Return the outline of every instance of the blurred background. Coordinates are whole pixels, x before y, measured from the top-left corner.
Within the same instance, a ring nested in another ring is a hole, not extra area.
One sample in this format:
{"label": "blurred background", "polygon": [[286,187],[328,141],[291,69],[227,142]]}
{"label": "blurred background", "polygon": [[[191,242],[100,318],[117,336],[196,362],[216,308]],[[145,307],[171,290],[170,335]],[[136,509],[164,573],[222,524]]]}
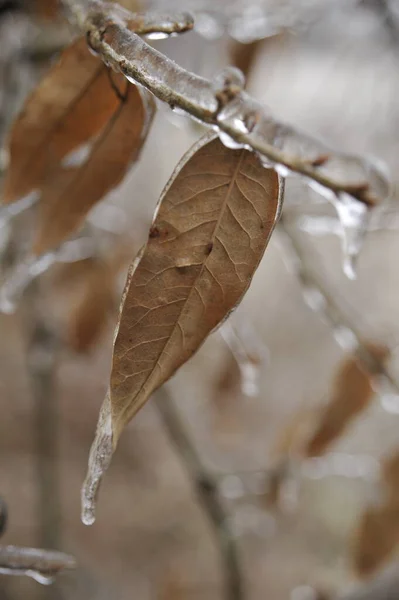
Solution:
{"label": "blurred background", "polygon": [[[228,64],[237,64],[247,75],[247,89],[282,120],[323,139],[341,151],[379,157],[389,168],[394,193],[374,212],[358,263],[357,280],[350,280],[343,274],[341,229],[333,206],[295,177],[287,179],[283,216],[243,303],[220,330],[212,334],[197,354],[151,399],[125,431],[101,490],[97,521],[90,529],[80,523],[80,492],[99,409],[107,387],[118,304],[128,264],[146,238],[157,199],[175,165],[203,131],[197,124],[161,105],[140,160],[121,185],[91,212],[83,230],[64,247],[57,260],[20,295],[15,314],[0,314],[0,495],[8,506],[9,520],[1,543],[53,548],[75,555],[78,570],[59,577],[52,586],[43,586],[29,578],[0,576],[0,599],[149,600],[320,600],[336,598],[399,598],[399,584],[391,584],[396,575],[399,508],[387,495],[386,459],[398,452],[399,396],[399,236],[399,213],[396,195],[399,134],[399,3],[394,0],[184,0],[152,1],[147,6],[190,9],[195,15],[196,29],[184,36],[150,43],[185,67],[208,78]],[[55,2],[47,0],[0,1],[0,145],[4,147],[8,129],[26,97],[73,36]],[[29,209],[0,221],[2,280],[25,252],[34,213]],[[334,395],[346,396],[345,405],[365,407],[352,418],[338,415],[346,427],[317,453],[303,451],[304,440],[315,428]],[[388,504],[391,509],[368,530],[364,520],[368,510],[380,511]],[[7,152],[0,154],[2,173],[7,167]],[[392,588],[385,588],[385,572]]]}

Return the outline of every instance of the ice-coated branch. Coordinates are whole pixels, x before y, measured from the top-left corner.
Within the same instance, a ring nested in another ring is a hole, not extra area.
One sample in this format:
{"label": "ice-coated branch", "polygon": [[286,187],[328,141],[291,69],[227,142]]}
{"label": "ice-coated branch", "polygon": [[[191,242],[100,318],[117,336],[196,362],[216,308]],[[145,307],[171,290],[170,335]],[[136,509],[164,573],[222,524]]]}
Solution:
{"label": "ice-coated branch", "polygon": [[76,561],[72,556],[56,551],[14,546],[0,546],[0,574],[15,575],[25,575],[31,577],[40,583],[45,584],[52,583],[53,577],[64,571],[76,568]]}
{"label": "ice-coated branch", "polygon": [[192,27],[192,22],[186,15],[168,16],[151,13],[145,17],[135,15],[113,4],[99,0],[89,0],[85,4],[80,0],[61,0],[70,19],[86,37],[92,49],[99,54],[106,64],[121,72],[131,81],[142,85],[163,101],[218,131],[223,142],[232,147],[245,146],[257,152],[266,164],[274,166],[283,176],[293,172],[303,176],[309,184],[315,186],[335,203],[350,197],[370,207],[382,202],[388,194],[389,186],[383,168],[371,160],[333,150],[321,142],[312,137],[276,120],[263,105],[256,101],[243,90],[243,81],[235,69],[227,69],[212,81],[200,77],[184,69],[145,42],[137,33],[168,34],[182,32]]}
{"label": "ice-coated branch", "polygon": [[279,223],[277,230],[282,238],[290,263],[299,280],[305,300],[310,307],[321,315],[323,319],[329,323],[336,338],[342,339],[353,347],[365,370],[373,376],[383,380],[384,386],[396,397],[399,393],[399,384],[390,373],[383,361],[377,358],[364,343],[361,334],[345,315],[331,296],[308,267],[302,254],[300,246],[290,233],[282,216]]}
{"label": "ice-coated branch", "polygon": [[198,454],[164,386],[156,394],[157,406],[167,431],[173,443],[177,449],[196,492],[199,502],[209,520],[220,548],[225,572],[225,594],[226,600],[242,600],[244,596],[244,589],[236,543],[230,527],[225,508],[218,494],[217,483],[204,467]]}

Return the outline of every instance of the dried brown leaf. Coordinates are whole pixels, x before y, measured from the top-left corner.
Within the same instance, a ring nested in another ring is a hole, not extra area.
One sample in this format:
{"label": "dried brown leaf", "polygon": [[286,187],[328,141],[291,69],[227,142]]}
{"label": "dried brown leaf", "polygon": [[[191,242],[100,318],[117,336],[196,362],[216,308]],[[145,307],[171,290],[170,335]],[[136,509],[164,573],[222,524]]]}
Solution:
{"label": "dried brown leaf", "polygon": [[34,0],[34,9],[37,14],[41,17],[47,20],[52,20],[56,18],[59,13],[60,5],[58,0]]}
{"label": "dried brown leaf", "polygon": [[263,40],[257,40],[247,43],[243,43],[233,40],[230,47],[230,63],[242,71],[246,78],[251,74],[258,52],[262,46]]}
{"label": "dried brown leaf", "polygon": [[23,197],[33,190],[39,188],[48,174],[72,151],[95,136],[106,124],[118,108],[120,101],[109,81],[109,71],[99,58],[93,56],[89,51],[85,39],[79,39],[66,49],[57,63],[42,80],[26,101],[22,111],[15,121],[11,129],[8,142],[10,157],[10,165],[5,179],[3,193],[3,203],[11,203]]}
{"label": "dried brown leaf", "polygon": [[121,245],[109,260],[98,260],[86,277],[80,300],[73,309],[69,325],[68,337],[69,345],[77,352],[88,352],[99,340],[116,305],[116,288],[117,278],[122,268],[127,265],[132,253],[130,246]]}
{"label": "dried brown leaf", "polygon": [[[364,365],[356,354],[347,358],[341,365],[336,375],[332,395],[321,415],[320,420],[315,431],[307,443],[305,449],[305,456],[317,456],[323,454],[331,443],[339,437],[356,416],[368,406],[374,394],[372,383],[372,373],[363,369]],[[377,360],[382,360],[389,354],[386,347],[369,344],[367,348],[370,354]]]}
{"label": "dried brown leaf", "polygon": [[241,300],[263,255],[277,216],[279,205],[279,183],[277,175],[271,170],[264,169],[255,155],[247,150],[230,150],[217,139],[210,141],[208,136],[178,166],[162,195],[156,217],[151,228],[147,245],[137,267],[131,272],[124,297],[114,349],[111,383],[111,395],[113,430],[116,442],[124,426],[142,406],[153,392],[190,358],[209,334]]}
{"label": "dried brown leaf", "polygon": [[395,548],[399,541],[399,506],[388,504],[381,507],[367,509],[362,515],[359,526],[356,532],[352,554],[352,560],[356,573],[361,576],[365,577],[370,575],[390,558]]}
{"label": "dried brown leaf", "polygon": [[397,451],[391,455],[384,460],[382,464],[382,473],[383,479],[387,489],[387,498],[392,504],[396,502],[399,507],[399,452]]}
{"label": "dried brown leaf", "polygon": [[264,169],[255,154],[246,150],[231,150],[207,134],[183,159],[173,174],[162,195],[150,232],[148,242],[130,269],[124,293],[115,341],[109,394],[105,399],[89,461],[89,470],[82,494],[84,523],[93,523],[96,493],[103,474],[108,466],[122,429],[144,404],[152,393],[173,375],[175,371],[195,353],[209,334],[241,300],[262,257],[279,213],[281,203],[279,178],[273,170]]}
{"label": "dried brown leaf", "polygon": [[33,254],[40,255],[56,247],[76,230],[80,227],[89,210],[107,193],[121,182],[130,164],[137,159],[145,140],[154,112],[155,105],[151,94],[127,82],[122,75],[113,75],[114,86],[118,86],[122,94],[117,107],[110,119],[93,144],[89,156],[78,166],[70,168],[59,167],[44,184],[39,208],[38,229],[33,247]]}

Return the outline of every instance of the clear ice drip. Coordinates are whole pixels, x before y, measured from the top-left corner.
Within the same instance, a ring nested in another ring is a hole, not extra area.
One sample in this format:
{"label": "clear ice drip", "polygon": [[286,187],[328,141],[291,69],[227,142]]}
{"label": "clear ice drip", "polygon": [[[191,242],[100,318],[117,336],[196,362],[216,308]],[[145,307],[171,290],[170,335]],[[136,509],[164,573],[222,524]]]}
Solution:
{"label": "clear ice drip", "polygon": [[229,320],[224,323],[220,330],[222,336],[234,357],[238,365],[241,377],[241,389],[243,394],[248,397],[255,397],[259,395],[261,373],[267,357],[267,350],[253,328],[246,322],[240,322],[235,318],[235,322],[230,322],[234,318],[232,315]]}
{"label": "clear ice drip", "polygon": [[99,488],[103,477],[110,464],[113,453],[113,441],[110,393],[108,392],[103,403],[99,416],[95,437],[90,452],[88,464],[88,471],[82,488],[81,497],[81,504],[82,508],[81,517],[82,522],[86,525],[92,525],[95,521],[96,502]]}
{"label": "clear ice drip", "polygon": [[19,214],[30,207],[37,202],[40,197],[40,193],[36,189],[25,196],[14,202],[10,204],[5,205],[0,208],[0,228],[6,224],[15,216]]}
{"label": "clear ice drip", "polygon": [[344,272],[348,278],[352,279],[356,278],[355,268],[357,259],[361,249],[363,240],[366,233],[369,220],[369,211],[367,205],[355,199],[347,194],[341,194],[338,200],[335,204],[342,229],[343,241],[343,268]]}

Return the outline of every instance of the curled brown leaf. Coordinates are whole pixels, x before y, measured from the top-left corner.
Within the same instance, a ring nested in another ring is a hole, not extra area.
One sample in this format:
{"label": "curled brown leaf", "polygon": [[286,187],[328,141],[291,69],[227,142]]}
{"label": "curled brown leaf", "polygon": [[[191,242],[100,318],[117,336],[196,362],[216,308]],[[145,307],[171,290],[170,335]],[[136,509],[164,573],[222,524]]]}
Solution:
{"label": "curled brown leaf", "polygon": [[39,208],[37,232],[33,247],[33,253],[38,256],[56,247],[80,227],[89,210],[107,193],[121,182],[130,164],[137,159],[144,143],[154,112],[155,106],[151,94],[127,82],[123,76],[112,74],[113,83],[108,85],[114,89],[114,94],[119,94],[117,107],[106,125],[94,141],[86,157],[75,166],[70,167],[61,165],[45,182],[42,187],[42,196]]}
{"label": "curled brown leaf", "polygon": [[119,105],[120,101],[109,82],[108,71],[100,59],[90,54],[85,39],[79,39],[65,50],[56,64],[45,76],[26,101],[22,110],[14,122],[9,135],[8,145],[10,156],[10,163],[5,179],[2,197],[3,203],[11,203],[40,188],[44,180],[51,172],[54,167],[58,166],[67,154],[96,135],[109,120]]}

